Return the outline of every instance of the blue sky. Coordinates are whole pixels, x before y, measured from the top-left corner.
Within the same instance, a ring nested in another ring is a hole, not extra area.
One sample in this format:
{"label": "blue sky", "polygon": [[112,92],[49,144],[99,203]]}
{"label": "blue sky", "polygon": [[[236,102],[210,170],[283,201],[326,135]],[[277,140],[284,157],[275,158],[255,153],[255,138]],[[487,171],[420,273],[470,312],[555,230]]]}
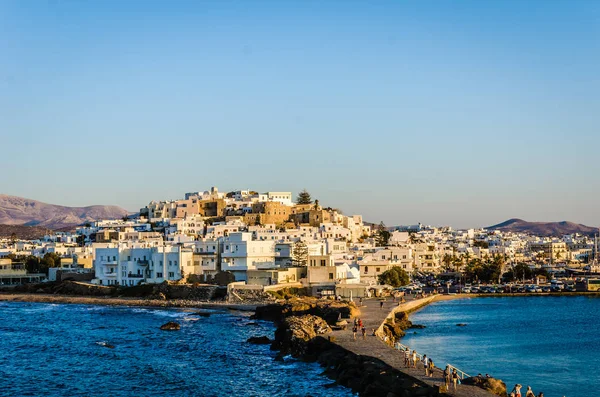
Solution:
{"label": "blue sky", "polygon": [[538,221],[569,220],[592,225],[600,224],[597,202],[600,195],[600,1],[427,1],[283,1],[3,1],[0,11],[0,192],[65,205],[117,204],[134,211],[154,199],[171,199],[215,185],[222,191],[240,189],[298,191],[306,187],[321,203],[364,215],[366,220],[390,224],[426,223],[459,227],[484,226],[515,217]]}

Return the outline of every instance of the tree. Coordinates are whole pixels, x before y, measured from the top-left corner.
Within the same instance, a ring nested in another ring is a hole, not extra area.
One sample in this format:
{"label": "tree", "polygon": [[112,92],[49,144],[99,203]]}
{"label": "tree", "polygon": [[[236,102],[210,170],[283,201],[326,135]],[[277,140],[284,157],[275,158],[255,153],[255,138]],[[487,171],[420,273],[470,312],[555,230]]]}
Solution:
{"label": "tree", "polygon": [[377,232],[375,240],[376,240],[376,245],[379,246],[387,246],[390,238],[390,233],[387,229],[385,225],[382,220],[379,226]]}
{"label": "tree", "polygon": [[17,240],[17,236],[15,232],[13,232],[12,234],[11,232],[10,240],[13,245]]}
{"label": "tree", "polygon": [[306,243],[300,240],[295,242],[292,248],[292,261],[295,266],[308,266],[308,247]]}
{"label": "tree", "polygon": [[312,204],[312,201],[313,203],[310,193],[305,189],[298,194],[298,195],[296,200],[297,204],[303,204],[301,205]]}
{"label": "tree", "polygon": [[393,287],[398,287],[409,284],[409,278],[408,273],[398,266],[393,266],[392,268],[384,272],[378,276],[378,282],[383,285],[389,285]]}

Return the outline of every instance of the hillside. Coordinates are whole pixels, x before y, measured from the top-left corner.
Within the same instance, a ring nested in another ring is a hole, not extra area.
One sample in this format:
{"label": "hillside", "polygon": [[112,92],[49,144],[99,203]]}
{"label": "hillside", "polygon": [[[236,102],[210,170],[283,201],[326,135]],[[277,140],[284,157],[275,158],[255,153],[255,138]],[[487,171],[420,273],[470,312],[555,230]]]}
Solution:
{"label": "hillside", "polygon": [[487,227],[488,230],[499,230],[505,232],[513,232],[526,233],[541,236],[553,236],[560,237],[567,234],[579,233],[586,235],[592,235],[598,232],[598,228],[595,228],[583,225],[565,221],[559,222],[528,222],[521,219],[511,219],[502,223],[492,226]]}
{"label": "hillside", "polygon": [[11,225],[40,226],[52,229],[62,228],[80,224],[99,219],[117,219],[129,214],[126,210],[117,206],[96,205],[85,207],[69,207],[49,204],[30,199],[0,194],[0,224]]}
{"label": "hillside", "polygon": [[53,233],[53,230],[44,227],[36,226],[9,225],[0,224],[0,239],[5,238],[10,238],[14,236],[17,239],[28,240],[32,240],[41,238],[45,235]]}

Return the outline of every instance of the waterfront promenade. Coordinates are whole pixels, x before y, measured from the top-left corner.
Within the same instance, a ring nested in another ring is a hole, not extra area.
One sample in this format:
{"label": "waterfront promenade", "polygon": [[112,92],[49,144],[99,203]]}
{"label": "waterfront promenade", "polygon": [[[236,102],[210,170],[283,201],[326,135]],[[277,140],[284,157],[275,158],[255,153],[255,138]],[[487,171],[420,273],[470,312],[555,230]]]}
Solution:
{"label": "waterfront promenade", "polygon": [[[373,329],[377,330],[385,320],[392,310],[402,311],[403,306],[409,311],[414,306],[416,301],[408,300],[398,308],[398,304],[389,297],[380,310],[380,301],[376,299],[364,299],[363,304],[360,308],[361,313],[360,317],[367,328],[367,335],[364,341],[359,331],[356,341],[353,339],[352,324],[353,319],[349,321],[347,330],[333,331],[332,336],[336,337],[336,343],[355,354],[374,357],[379,359],[394,368],[426,384],[438,386],[444,384],[442,369],[436,368],[432,378],[425,376],[422,366],[416,369],[410,368],[405,368],[403,353],[387,345],[377,336],[372,336]],[[490,397],[494,395],[476,386],[458,385],[457,390],[453,391],[451,386],[448,395],[460,397]],[[436,362],[435,357],[435,352],[417,352],[432,358],[437,365],[445,367],[446,363]],[[433,298],[418,299],[425,304]],[[445,296],[440,296],[433,299],[444,299]]]}

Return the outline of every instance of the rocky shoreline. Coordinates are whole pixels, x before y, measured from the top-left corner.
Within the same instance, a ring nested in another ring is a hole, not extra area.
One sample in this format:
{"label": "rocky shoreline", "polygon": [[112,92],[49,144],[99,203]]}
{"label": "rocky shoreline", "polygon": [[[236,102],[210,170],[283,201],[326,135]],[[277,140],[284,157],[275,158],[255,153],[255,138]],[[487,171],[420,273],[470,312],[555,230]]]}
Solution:
{"label": "rocky shoreline", "polygon": [[354,303],[327,301],[304,298],[258,307],[253,317],[257,319],[273,321],[277,326],[270,349],[279,351],[276,360],[288,355],[307,362],[317,362],[325,368],[323,374],[335,382],[329,386],[341,385],[350,388],[361,396],[372,397],[390,397],[446,396],[440,392],[439,387],[431,386],[390,366],[378,358],[354,353],[337,344],[334,336],[328,335],[340,320],[349,320],[360,313]]}
{"label": "rocky shoreline", "polygon": [[204,307],[227,308],[241,310],[255,310],[258,305],[266,304],[272,302],[273,298],[267,295],[257,295],[250,290],[251,295],[245,296],[244,302],[231,303],[226,300],[227,288],[210,285],[173,285],[169,284],[147,285],[136,287],[116,287],[98,286],[70,281],[66,281],[59,283],[28,284],[15,288],[0,288],[0,301],[14,301],[27,302],[124,306],[136,306],[174,308],[187,308]]}

